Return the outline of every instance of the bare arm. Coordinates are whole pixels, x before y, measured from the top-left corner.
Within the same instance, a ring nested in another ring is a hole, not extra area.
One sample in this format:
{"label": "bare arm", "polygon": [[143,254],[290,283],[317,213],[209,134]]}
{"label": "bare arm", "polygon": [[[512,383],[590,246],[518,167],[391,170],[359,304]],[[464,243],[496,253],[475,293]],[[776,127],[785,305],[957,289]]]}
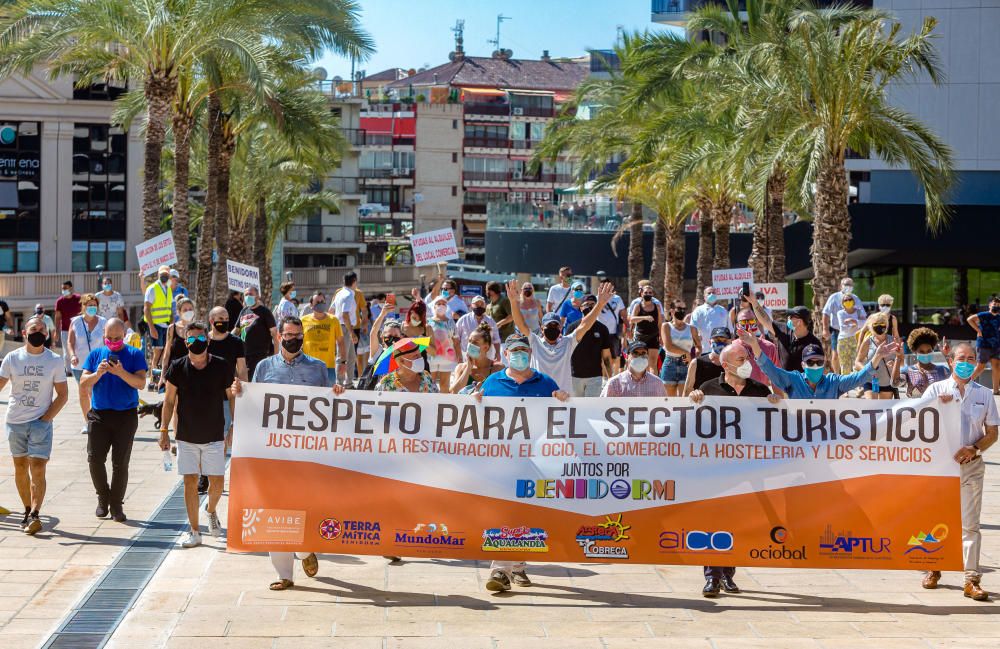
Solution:
{"label": "bare arm", "polygon": [[[856,357],[854,363],[854,370],[861,370],[867,362],[868,351],[871,337],[867,337],[859,344]],[[864,362],[862,362],[861,358],[865,358]]]}
{"label": "bare arm", "polygon": [[675,354],[684,356],[689,355],[687,351],[673,343],[670,324],[669,322],[664,322],[661,326],[661,337],[663,346],[665,350]]}
{"label": "bare arm", "polygon": [[162,408],[161,418],[160,447],[163,450],[169,450],[170,446],[169,436],[167,427],[174,413],[177,395],[176,388],[171,382],[166,381],[166,390]]}
{"label": "bare arm", "polygon": [[276,326],[270,329],[270,334],[272,338],[273,346],[273,354],[278,354],[280,345],[279,339]]}
{"label": "bare arm", "polygon": [[699,355],[703,352],[702,344],[700,340],[700,335],[697,328],[692,327],[691,332],[693,343],[691,354],[693,358],[694,357]]}
{"label": "bare arm", "polygon": [[54,341],[57,342],[59,341],[59,335],[61,331],[61,323],[62,319],[61,312],[57,310],[55,313],[55,319],[54,317],[55,326]]}
{"label": "bare arm", "polygon": [[513,321],[517,329],[525,336],[530,336],[531,332],[525,320],[518,301],[517,303],[518,289],[518,284],[517,280],[509,280],[506,285],[507,296],[510,302]]}
{"label": "bare arm", "polygon": [[127,372],[120,363],[110,366],[108,371],[122,380],[131,387],[138,390],[143,388],[145,384],[146,374],[146,369],[137,370],[134,372]]}
{"label": "bare arm", "polygon": [[574,333],[577,342],[581,341],[585,335],[592,327],[597,320],[599,315],[613,295],[610,283],[603,283],[599,289],[598,294],[598,301],[594,308],[581,320]]}
{"label": "bare arm", "polygon": [[769,316],[763,306],[759,304],[755,294],[752,292],[747,297],[748,300],[752,307],[758,322],[759,326],[768,332],[773,336],[775,335],[775,331],[772,319]]}
{"label": "bare arm", "polygon": [[997,442],[998,438],[998,426],[991,426],[987,425],[985,428],[986,433],[984,437],[979,440],[974,444],[981,452],[985,451]]}
{"label": "bare arm", "polygon": [[9,381],[9,379],[4,377],[0,377],[0,392],[4,391],[3,390],[7,385]]}
{"label": "bare arm", "polygon": [[980,320],[978,314],[973,314],[967,318],[967,322],[976,332],[977,336],[981,336],[982,332],[980,328]]}
{"label": "bare arm", "polygon": [[70,327],[68,331],[66,351],[70,356],[71,362],[73,365],[77,365],[78,363],[72,360],[76,358],[75,351],[75,331],[73,327]]}
{"label": "bare arm", "polygon": [[168,368],[171,360],[171,350],[173,338],[176,334],[176,325],[172,325],[167,328],[166,338],[161,358],[161,373],[160,384],[162,385],[165,379],[163,378],[167,368]]}
{"label": "bare arm", "polygon": [[602,349],[602,367],[605,377],[609,378],[613,376],[612,369],[612,359],[610,349]]}
{"label": "bare arm", "polygon": [[237,358],[236,373],[239,378],[244,381],[247,381],[247,367],[245,358]]}
{"label": "bare arm", "polygon": [[[54,383],[56,396],[44,414],[39,419],[46,421],[52,421],[54,418],[67,402],[68,398],[68,391],[67,382]],[[3,386],[0,386],[1,391]]]}
{"label": "bare arm", "polygon": [[681,396],[686,396],[690,394],[694,388],[695,372],[696,374],[697,363],[696,359],[692,359],[688,365],[687,375]]}

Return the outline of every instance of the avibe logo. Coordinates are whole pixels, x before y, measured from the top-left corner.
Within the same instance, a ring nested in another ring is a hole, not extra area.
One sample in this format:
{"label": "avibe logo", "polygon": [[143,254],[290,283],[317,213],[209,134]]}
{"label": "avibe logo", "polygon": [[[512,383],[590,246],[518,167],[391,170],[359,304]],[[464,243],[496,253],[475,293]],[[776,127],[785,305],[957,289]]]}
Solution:
{"label": "avibe logo", "polygon": [[771,543],[764,547],[751,549],[749,554],[750,558],[756,559],[773,560],[804,560],[807,558],[805,545],[802,545],[797,548],[790,547],[786,545],[786,541],[790,540],[790,536],[786,528],[782,526],[775,526],[770,531],[769,536]]}

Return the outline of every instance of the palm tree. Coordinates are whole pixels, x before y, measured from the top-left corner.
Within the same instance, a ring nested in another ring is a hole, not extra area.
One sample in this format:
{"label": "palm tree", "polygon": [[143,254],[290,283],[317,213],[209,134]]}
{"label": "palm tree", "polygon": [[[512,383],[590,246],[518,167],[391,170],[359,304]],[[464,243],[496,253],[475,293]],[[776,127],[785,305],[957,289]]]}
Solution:
{"label": "palm tree", "polygon": [[847,271],[847,255],[850,238],[847,173],[844,164],[848,149],[879,157],[894,166],[907,164],[924,190],[928,222],[933,229],[941,226],[948,216],[944,198],[951,182],[951,150],[917,118],[889,104],[887,90],[890,83],[903,81],[922,73],[936,83],[941,77],[932,40],[936,19],[926,17],[919,31],[903,38],[900,25],[885,12],[841,7],[828,10],[809,9],[795,12],[788,22],[782,48],[766,42],[755,44],[745,58],[753,66],[740,91],[745,108],[741,127],[748,141],[769,141],[758,152],[762,168],[783,168],[788,170],[789,191],[800,204],[811,207],[814,222],[812,250],[814,322],[821,322],[820,310]]}

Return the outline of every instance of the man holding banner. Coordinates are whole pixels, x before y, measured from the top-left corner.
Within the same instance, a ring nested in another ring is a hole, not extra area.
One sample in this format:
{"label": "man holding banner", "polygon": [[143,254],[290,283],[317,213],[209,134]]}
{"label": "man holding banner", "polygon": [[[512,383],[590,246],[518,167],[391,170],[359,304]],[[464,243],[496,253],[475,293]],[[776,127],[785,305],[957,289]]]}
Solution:
{"label": "man holding banner", "polygon": [[[929,386],[923,396],[937,396],[944,402],[955,400],[961,404],[961,427],[959,432],[962,446],[955,457],[961,468],[961,507],[963,554],[965,573],[964,596],[977,601],[987,601],[990,595],[980,587],[981,573],[979,564],[982,538],[980,526],[985,468],[982,453],[997,441],[1000,414],[990,389],[971,380],[977,361],[976,352],[971,344],[963,342],[955,346],[952,376]],[[941,571],[927,571],[922,583],[924,588],[935,589],[941,577]]]}
{"label": "man holding banner", "polygon": [[[281,348],[279,354],[267,358],[260,362],[252,378],[253,383],[304,385],[318,387],[327,387],[331,385],[325,362],[302,353],[304,335],[302,323],[298,318],[285,316],[281,321],[279,327],[279,336],[281,340]],[[269,552],[270,559],[278,575],[278,580],[269,585],[270,590],[277,591],[287,590],[293,586],[294,560],[299,553],[289,552]],[[300,557],[304,573],[309,577],[314,577],[319,571],[318,559],[315,553],[306,553]],[[238,397],[242,395],[242,386],[239,378],[235,378],[231,391]],[[341,395],[345,390],[343,386],[333,383],[332,390],[335,395]]]}

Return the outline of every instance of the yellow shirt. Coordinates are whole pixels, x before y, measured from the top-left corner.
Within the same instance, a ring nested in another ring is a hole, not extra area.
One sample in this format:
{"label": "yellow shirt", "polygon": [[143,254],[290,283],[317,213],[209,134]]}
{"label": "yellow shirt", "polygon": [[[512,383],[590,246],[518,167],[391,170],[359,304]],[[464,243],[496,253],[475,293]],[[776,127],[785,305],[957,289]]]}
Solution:
{"label": "yellow shirt", "polygon": [[354,289],[355,298],[357,309],[357,319],[358,323],[363,324],[367,318],[367,304],[363,294],[360,290]]}
{"label": "yellow shirt", "polygon": [[304,353],[322,361],[330,368],[336,368],[337,342],[343,335],[340,324],[337,318],[329,314],[321,320],[316,318],[314,313],[309,313],[301,318],[304,330],[304,336],[303,349]]}

